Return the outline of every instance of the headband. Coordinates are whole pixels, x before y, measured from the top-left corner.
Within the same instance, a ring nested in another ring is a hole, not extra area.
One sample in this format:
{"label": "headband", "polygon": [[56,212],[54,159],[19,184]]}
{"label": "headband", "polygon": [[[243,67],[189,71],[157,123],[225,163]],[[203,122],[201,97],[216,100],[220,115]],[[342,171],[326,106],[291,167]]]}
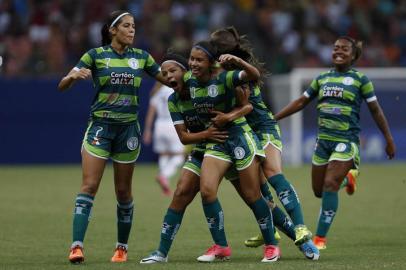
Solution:
{"label": "headband", "polygon": [[203,51],[208,55],[210,59],[214,59],[214,56],[205,48],[199,45],[196,45],[193,47],[199,49]]}
{"label": "headband", "polygon": [[180,66],[182,69],[187,70],[187,69],[184,65],[179,62],[175,60],[167,60],[163,62],[162,62],[161,66],[165,63],[174,63]]}
{"label": "headband", "polygon": [[131,13],[125,12],[120,15],[118,16],[117,17],[111,24],[109,28],[113,27],[123,16],[128,15]]}

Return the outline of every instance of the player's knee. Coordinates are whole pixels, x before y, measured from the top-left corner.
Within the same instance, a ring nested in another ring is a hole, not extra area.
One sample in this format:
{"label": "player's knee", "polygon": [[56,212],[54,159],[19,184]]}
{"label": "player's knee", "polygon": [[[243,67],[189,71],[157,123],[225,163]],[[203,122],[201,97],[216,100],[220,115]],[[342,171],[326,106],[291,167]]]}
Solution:
{"label": "player's knee", "polygon": [[247,204],[251,204],[255,202],[262,197],[261,193],[256,190],[252,189],[248,189],[250,190],[243,190],[241,196],[242,194],[243,199]]}
{"label": "player's knee", "polygon": [[177,204],[181,204],[185,207],[192,201],[197,193],[193,188],[189,188],[182,186],[178,186],[175,191],[173,196],[173,200],[177,202]]}
{"label": "player's knee", "polygon": [[339,190],[340,186],[339,181],[337,181],[334,179],[326,179],[324,183],[323,190],[324,191],[331,192],[335,192]]}

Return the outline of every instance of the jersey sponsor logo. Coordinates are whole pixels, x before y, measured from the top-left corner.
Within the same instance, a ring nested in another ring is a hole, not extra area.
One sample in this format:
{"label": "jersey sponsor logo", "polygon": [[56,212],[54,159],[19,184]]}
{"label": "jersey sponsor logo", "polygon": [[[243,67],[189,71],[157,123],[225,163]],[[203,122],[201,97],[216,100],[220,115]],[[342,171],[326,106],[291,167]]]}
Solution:
{"label": "jersey sponsor logo", "polygon": [[201,123],[199,118],[198,115],[191,116],[187,116],[186,114],[185,118],[186,126],[188,127],[199,126],[203,124]]}
{"label": "jersey sponsor logo", "polygon": [[343,84],[348,85],[352,85],[354,83],[354,79],[351,77],[347,77],[343,78]]}
{"label": "jersey sponsor logo", "polygon": [[138,148],[138,138],[136,137],[130,137],[127,141],[127,145],[128,149],[132,151]]}
{"label": "jersey sponsor logo", "polygon": [[332,108],[325,107],[321,107],[320,111],[324,113],[332,114],[337,115],[341,115],[342,111],[342,109],[338,107],[330,107]]}
{"label": "jersey sponsor logo", "polygon": [[322,91],[322,96],[325,97],[338,97],[342,98],[343,97],[343,93],[344,89],[342,87],[334,86],[323,86]]}
{"label": "jersey sponsor logo", "polygon": [[121,73],[111,72],[110,77],[111,77],[110,82],[110,84],[115,85],[119,85],[117,84],[124,85],[134,85],[134,78],[135,78],[134,74],[128,73],[127,72]]}
{"label": "jersey sponsor logo", "polygon": [[208,86],[208,95],[211,97],[216,97],[218,94],[218,90],[217,85],[212,85]]}
{"label": "jersey sponsor logo", "polygon": [[345,143],[338,143],[335,148],[335,151],[338,152],[343,152],[345,151],[347,147]]}
{"label": "jersey sponsor logo", "polygon": [[128,58],[128,63],[129,67],[131,67],[133,69],[138,69],[139,66],[138,61],[138,60],[134,58],[130,58],[129,60]]}
{"label": "jersey sponsor logo", "polygon": [[206,114],[211,112],[214,107],[214,104],[205,102],[205,103],[198,104],[200,103],[194,103],[193,105],[197,112],[202,114]]}
{"label": "jersey sponsor logo", "polygon": [[245,156],[245,152],[244,148],[240,147],[236,147],[234,150],[234,154],[236,159],[243,159]]}

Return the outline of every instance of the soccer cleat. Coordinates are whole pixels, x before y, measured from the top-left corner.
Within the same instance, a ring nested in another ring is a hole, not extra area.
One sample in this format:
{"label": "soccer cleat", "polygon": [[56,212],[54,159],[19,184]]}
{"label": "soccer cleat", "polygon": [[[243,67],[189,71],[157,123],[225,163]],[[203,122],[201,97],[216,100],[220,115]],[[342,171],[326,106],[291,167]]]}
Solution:
{"label": "soccer cleat", "polygon": [[158,176],[156,179],[156,180],[161,187],[163,194],[169,197],[172,196],[172,191],[170,189],[169,182],[166,178],[162,176]]}
{"label": "soccer cleat", "polygon": [[320,256],[320,254],[319,250],[315,245],[312,240],[308,240],[308,241],[298,246],[299,250],[303,253],[306,258],[312,260],[318,260]]}
{"label": "soccer cleat", "polygon": [[272,245],[265,245],[264,248],[264,258],[260,261],[263,262],[267,262],[265,263],[272,262],[276,262],[280,257],[280,250],[278,246]]}
{"label": "soccer cleat", "polygon": [[326,245],[327,240],[326,237],[315,236],[313,240],[314,243],[318,250],[323,250],[327,248]]}
{"label": "soccer cleat", "polygon": [[356,184],[359,173],[359,171],[355,169],[351,169],[348,173],[346,177],[347,177],[347,184],[345,188],[348,195],[352,195],[356,190],[357,186]]}
{"label": "soccer cleat", "polygon": [[127,260],[127,249],[124,247],[119,245],[115,250],[114,254],[111,259],[111,262],[119,263],[122,262],[126,262]]}
{"label": "soccer cleat", "polygon": [[294,229],[296,238],[295,241],[295,245],[299,245],[298,246],[312,239],[312,234],[310,230],[304,225],[296,225]]}
{"label": "soccer cleat", "polygon": [[[246,247],[250,247],[255,248],[263,245],[264,243],[263,237],[260,233],[259,235],[252,237],[246,240],[245,240],[244,244]],[[276,240],[280,240],[281,238],[280,234],[275,229],[274,234]]]}
{"label": "soccer cleat", "polygon": [[165,263],[168,261],[168,257],[165,257],[161,252],[157,250],[152,253],[147,257],[143,258],[140,262],[142,264],[148,264],[161,263]]}
{"label": "soccer cleat", "polygon": [[222,261],[229,260],[231,256],[231,249],[229,246],[225,247],[222,247],[216,244],[212,246],[206,251],[207,252],[196,259],[200,262],[212,262],[215,260],[220,260]]}
{"label": "soccer cleat", "polygon": [[79,264],[83,262],[84,262],[84,258],[83,249],[81,246],[77,245],[78,246],[75,246],[70,249],[69,260],[70,262],[75,264]]}

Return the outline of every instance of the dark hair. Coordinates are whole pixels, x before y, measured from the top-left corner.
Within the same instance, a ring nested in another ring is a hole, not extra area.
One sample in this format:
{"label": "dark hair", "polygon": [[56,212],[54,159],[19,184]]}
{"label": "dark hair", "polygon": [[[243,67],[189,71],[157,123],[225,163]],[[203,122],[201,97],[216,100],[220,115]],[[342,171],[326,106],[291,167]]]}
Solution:
{"label": "dark hair", "polygon": [[122,18],[120,18],[112,27],[112,23],[120,16],[125,13],[129,13],[125,15],[134,16],[128,12],[124,10],[116,10],[118,11],[113,11],[109,16],[107,20],[102,27],[101,31],[102,41],[102,46],[105,46],[111,43],[112,40],[109,29],[116,26],[121,23]]}
{"label": "dark hair", "polygon": [[[221,28],[214,31],[211,35],[210,41],[216,46],[218,50],[218,54],[216,57],[220,56],[222,54],[231,54],[236,56],[240,58],[254,66],[261,72],[261,76],[265,76],[270,73],[264,68],[264,63],[262,63],[255,57],[251,43],[248,40],[245,35],[240,36],[237,30],[234,26],[228,26],[230,27]],[[229,67],[224,67],[227,69],[235,69],[235,67],[231,66]]]}
{"label": "dark hair", "polygon": [[165,62],[166,61],[174,61],[180,64],[181,66],[182,69],[183,67],[186,71],[187,70],[189,69],[188,64],[188,60],[183,56],[179,54],[172,52],[168,51],[166,55],[163,57],[162,62],[161,64]]}
{"label": "dark hair", "polygon": [[217,49],[215,45],[208,41],[201,41],[194,44],[193,48],[196,48],[201,50],[205,52],[209,59],[209,61],[213,63],[217,58],[218,52],[217,54]]}
{"label": "dark hair", "polygon": [[343,39],[349,41],[352,45],[352,52],[354,57],[351,62],[351,66],[352,65],[359,59],[362,54],[362,50],[363,42],[358,40],[356,40],[348,36],[340,36],[337,40]]}

